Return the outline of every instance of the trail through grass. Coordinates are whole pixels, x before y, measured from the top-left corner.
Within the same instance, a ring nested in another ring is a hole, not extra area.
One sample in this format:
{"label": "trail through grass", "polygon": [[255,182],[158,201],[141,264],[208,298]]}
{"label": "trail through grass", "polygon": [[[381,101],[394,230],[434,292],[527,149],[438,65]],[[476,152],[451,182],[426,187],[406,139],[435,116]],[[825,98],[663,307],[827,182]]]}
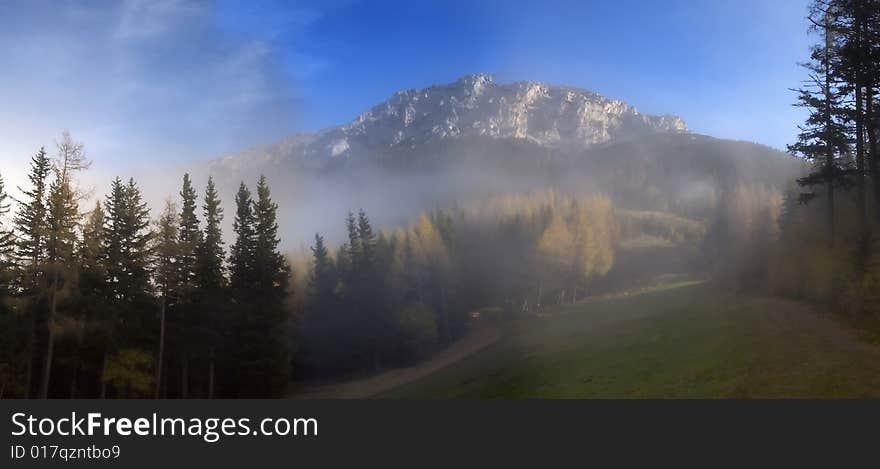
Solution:
{"label": "trail through grass", "polygon": [[743,298],[722,294],[696,282],[679,282],[625,295],[597,299],[552,310],[542,317],[523,320],[513,325],[504,338],[480,352],[422,378],[384,393],[379,397],[479,398],[688,397],[880,397],[880,348],[858,340],[856,333],[799,303],[769,298]]}

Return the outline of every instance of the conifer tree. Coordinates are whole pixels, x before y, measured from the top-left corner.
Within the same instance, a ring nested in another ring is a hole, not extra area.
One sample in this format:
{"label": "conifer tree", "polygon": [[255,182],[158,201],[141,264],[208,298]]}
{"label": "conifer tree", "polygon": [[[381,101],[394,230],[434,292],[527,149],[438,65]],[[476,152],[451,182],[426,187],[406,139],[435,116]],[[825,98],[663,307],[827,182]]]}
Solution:
{"label": "conifer tree", "polygon": [[167,201],[165,208],[156,224],[155,246],[153,250],[156,258],[155,265],[155,280],[158,289],[160,305],[159,312],[160,323],[158,348],[156,364],[154,397],[159,398],[162,385],[165,360],[166,324],[166,313],[170,302],[175,300],[179,291],[181,284],[180,278],[181,272],[179,265],[182,249],[179,240],[179,229],[180,221],[178,217],[176,205],[171,201]]}
{"label": "conifer tree", "polygon": [[10,208],[2,177],[0,174],[0,398],[5,390],[12,389],[16,382],[18,377],[14,371],[15,349],[18,344],[19,329],[15,327],[17,322],[8,303],[9,297],[12,292],[13,266],[13,233],[7,222],[6,217]]}
{"label": "conifer tree", "polygon": [[141,300],[149,293],[150,268],[150,243],[153,234],[149,229],[149,209],[143,200],[139,188],[132,177],[126,184],[117,177],[112,184],[111,191],[106,200],[105,238],[109,280],[114,297],[120,305]]}
{"label": "conifer tree", "polygon": [[253,283],[253,260],[255,245],[254,218],[253,205],[250,191],[242,181],[235,197],[236,212],[233,224],[233,230],[236,236],[235,242],[230,249],[229,265],[230,269],[230,286],[233,300],[240,305],[246,304],[248,300],[248,293]]}
{"label": "conifer tree", "polygon": [[203,205],[203,214],[205,222],[204,232],[197,250],[197,300],[201,329],[198,335],[206,337],[208,352],[208,371],[207,398],[213,398],[215,390],[215,356],[221,333],[219,327],[223,319],[221,315],[226,302],[225,293],[226,283],[224,261],[224,252],[221,227],[223,216],[223,209],[213,179],[209,177],[206,188]]}
{"label": "conifer tree", "polygon": [[189,174],[184,174],[183,183],[180,195],[182,200],[181,211],[179,216],[178,263],[177,261],[179,287],[177,307],[177,321],[180,334],[178,347],[180,351],[181,373],[181,397],[186,398],[188,394],[189,384],[189,365],[192,341],[197,337],[198,315],[194,308],[194,295],[196,294],[198,269],[197,258],[197,251],[201,241],[201,233],[198,220],[196,215],[197,195],[192,185]]}
{"label": "conifer tree", "polygon": [[[107,287],[107,268],[105,255],[104,230],[104,211],[100,202],[96,201],[94,208],[86,216],[82,228],[82,239],[78,246],[78,306],[79,319],[84,323],[84,335],[94,344],[107,343],[111,325],[109,307],[110,296]],[[77,374],[75,369],[70,396],[76,397]]]}
{"label": "conifer tree", "polygon": [[[811,17],[814,27],[822,36],[822,42],[813,46],[810,62],[803,65],[809,72],[808,82],[798,92],[798,106],[808,109],[810,114],[800,129],[797,142],[789,146],[789,151],[816,163],[814,171],[798,181],[803,186],[824,186],[827,208],[828,243],[832,248],[835,243],[835,186],[850,183],[848,176],[852,168],[843,168],[840,156],[848,152],[849,143],[846,121],[846,113],[843,103],[846,93],[835,73],[835,63],[838,46],[834,26],[837,11],[820,1],[813,5]],[[804,195],[803,201],[808,201],[817,194],[811,192]]]}
{"label": "conifer tree", "polygon": [[129,349],[121,349],[118,356],[111,356],[115,341],[136,342],[146,327],[146,319],[154,309],[150,289],[151,242],[153,235],[149,227],[149,209],[142,199],[140,191],[133,178],[124,184],[117,176],[105,201],[106,212],[104,234],[107,283],[111,311],[107,326],[108,339],[104,346],[104,356],[101,377],[101,396],[106,395],[106,384],[111,381],[107,371],[115,371],[127,364],[119,361],[131,357],[133,366],[139,369],[144,359],[141,353],[135,353]]}
{"label": "conifer tree", "polygon": [[326,305],[334,303],[337,279],[335,274],[334,267],[322,235],[315,233],[315,244],[310,248],[313,255],[312,266],[309,279],[309,303],[313,305]]}
{"label": "conifer tree", "polygon": [[65,132],[58,146],[58,157],[53,169],[55,177],[49,189],[46,208],[47,220],[46,252],[47,266],[51,276],[49,286],[49,309],[47,321],[47,330],[48,334],[40,395],[43,399],[48,397],[53,357],[59,293],[63,281],[72,274],[69,266],[74,265],[74,247],[76,240],[76,229],[79,219],[78,203],[80,198],[74,179],[76,173],[88,168],[90,164],[84,154],[82,144],[74,142],[69,133]]}
{"label": "conifer tree", "polygon": [[[2,174],[0,174],[0,271],[6,271],[13,263],[11,258],[13,254],[14,240],[12,228],[7,224],[6,217],[10,210],[10,203],[6,192]],[[4,280],[0,278],[0,297],[9,289],[8,283],[9,279]]]}
{"label": "conifer tree", "polygon": [[18,235],[17,244],[17,254],[19,258],[19,263],[26,271],[22,287],[32,292],[37,286],[41,267],[44,257],[46,241],[46,194],[48,183],[48,177],[52,169],[51,161],[43,147],[31,159],[28,178],[31,185],[30,189],[18,188],[24,195],[15,218],[15,224]]}
{"label": "conifer tree", "polygon": [[203,214],[205,222],[204,232],[199,244],[197,252],[198,280],[198,287],[203,295],[210,295],[217,294],[223,289],[225,281],[224,252],[221,225],[223,218],[223,210],[221,206],[221,202],[212,178],[208,178],[203,205]]}
{"label": "conifer tree", "polygon": [[344,247],[346,258],[346,270],[342,272],[347,282],[351,284],[357,282],[354,277],[359,270],[358,264],[361,257],[361,250],[360,237],[358,231],[358,227],[357,220],[352,212],[349,212],[346,221],[346,226],[348,237],[348,242]]}
{"label": "conifer tree", "polygon": [[289,378],[289,361],[285,336],[287,325],[287,316],[284,304],[288,288],[289,267],[278,249],[279,243],[277,217],[277,205],[271,198],[271,194],[265,177],[261,176],[257,185],[257,199],[254,203],[255,236],[253,261],[255,281],[253,287],[254,312],[255,316],[253,324],[257,326],[246,338],[254,349],[248,360],[258,375],[259,382],[248,394],[262,396],[276,396],[282,393]]}
{"label": "conifer tree", "polygon": [[28,301],[23,307],[29,312],[30,324],[28,330],[26,368],[24,381],[25,397],[31,397],[37,327],[37,307],[43,299],[41,289],[43,283],[47,232],[46,204],[48,177],[52,169],[51,161],[43,147],[31,159],[28,177],[30,189],[18,188],[24,195],[14,220],[15,230],[17,234],[16,245],[16,261],[19,268],[19,274],[17,279],[18,287]]}

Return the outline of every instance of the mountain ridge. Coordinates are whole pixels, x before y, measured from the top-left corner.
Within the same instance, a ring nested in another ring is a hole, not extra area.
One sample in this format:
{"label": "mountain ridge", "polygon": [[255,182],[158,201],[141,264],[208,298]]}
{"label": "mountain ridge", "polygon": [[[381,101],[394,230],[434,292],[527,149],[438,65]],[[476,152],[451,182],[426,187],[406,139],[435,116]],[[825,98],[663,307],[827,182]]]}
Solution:
{"label": "mountain ridge", "polygon": [[243,165],[291,163],[308,167],[320,167],[335,159],[349,159],[376,154],[395,147],[408,146],[415,148],[431,141],[467,137],[485,137],[495,139],[521,139],[547,147],[568,146],[590,146],[617,142],[655,133],[689,133],[686,123],[678,116],[642,114],[635,107],[620,100],[608,98],[589,90],[534,81],[520,81],[509,83],[497,83],[491,74],[480,73],[463,76],[454,82],[398,91],[388,99],[361,113],[349,123],[312,132],[299,133],[274,143],[258,146],[214,161],[220,167],[233,170]]}

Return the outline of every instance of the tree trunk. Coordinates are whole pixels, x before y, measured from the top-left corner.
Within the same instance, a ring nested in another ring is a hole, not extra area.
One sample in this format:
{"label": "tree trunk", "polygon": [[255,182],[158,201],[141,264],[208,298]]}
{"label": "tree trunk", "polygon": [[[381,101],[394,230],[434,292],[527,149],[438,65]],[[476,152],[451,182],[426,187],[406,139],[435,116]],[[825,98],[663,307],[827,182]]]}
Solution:
{"label": "tree trunk", "polygon": [[209,351],[209,358],[208,381],[208,392],[207,399],[213,399],[214,395],[215,369],[215,352],[212,346]]}
{"label": "tree trunk", "polygon": [[82,347],[82,333],[79,333],[77,339],[77,346],[76,353],[74,357],[74,363],[72,376],[71,380],[70,391],[70,399],[74,399],[76,397],[77,387],[78,374],[80,366],[81,360],[80,355],[80,351]]}
{"label": "tree trunk", "polygon": [[[835,205],[834,201],[835,151],[828,141],[826,141],[827,151],[825,164],[826,178],[826,186],[828,194],[828,214],[829,245],[832,250],[835,245],[835,215],[834,211]],[[825,103],[824,116],[826,133],[833,127],[833,120],[831,112],[831,103],[832,99],[831,90],[831,60],[830,53],[832,45],[832,39],[829,26],[830,16],[826,15],[825,43],[825,55],[824,62],[825,74],[824,93]]]}
{"label": "tree trunk", "polygon": [[31,398],[33,378],[34,351],[36,339],[36,328],[37,324],[36,317],[36,312],[32,311],[31,314],[31,324],[27,344],[27,358],[25,380],[25,398],[27,399]]}
{"label": "tree trunk", "polygon": [[100,392],[100,399],[105,399],[106,397],[107,386],[106,385],[106,378],[108,359],[109,352],[107,348],[105,348],[103,356],[102,364],[102,368],[100,380],[101,381]]}
{"label": "tree trunk", "polygon": [[858,220],[861,234],[864,242],[867,232],[866,209],[865,165],[864,136],[864,115],[862,89],[861,84],[857,83],[855,90],[855,101],[856,147],[857,181],[857,198]]}
{"label": "tree trunk", "polygon": [[537,294],[536,307],[536,313],[540,313],[542,305],[541,301],[542,293],[542,284],[539,282]]}
{"label": "tree trunk", "polygon": [[182,356],[181,384],[181,398],[186,399],[188,396],[188,376],[189,360],[188,356],[185,351]]}
{"label": "tree trunk", "polygon": [[865,116],[867,124],[868,150],[869,154],[867,160],[873,181],[874,197],[874,208],[878,219],[880,219],[880,172],[877,167],[880,166],[880,162],[878,162],[877,145],[876,124],[874,115],[873,92],[871,84],[866,86],[865,99],[866,97],[865,106],[866,109]]}
{"label": "tree trunk", "polygon": [[164,358],[165,334],[166,299],[166,297],[163,293],[160,306],[160,333],[158,355],[156,369],[155,397],[157,400],[160,396]]}
{"label": "tree trunk", "polygon": [[79,360],[77,359],[74,365],[70,388],[70,393],[69,398],[73,400],[76,396],[77,388],[77,380],[79,368]]}
{"label": "tree trunk", "polygon": [[54,328],[54,320],[57,310],[58,274],[58,266],[56,265],[53,269],[52,293],[50,303],[49,316],[47,320],[48,332],[46,355],[41,384],[40,398],[45,399],[48,397],[48,393],[51,376],[52,362],[53,358],[55,333]]}

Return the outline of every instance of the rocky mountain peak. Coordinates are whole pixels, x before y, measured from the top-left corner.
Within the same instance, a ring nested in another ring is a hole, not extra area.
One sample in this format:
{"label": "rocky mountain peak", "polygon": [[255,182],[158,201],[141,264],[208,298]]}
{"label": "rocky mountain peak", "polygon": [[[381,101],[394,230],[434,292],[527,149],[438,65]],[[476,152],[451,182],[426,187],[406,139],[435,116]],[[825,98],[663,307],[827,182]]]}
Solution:
{"label": "rocky mountain peak", "polygon": [[[688,132],[685,123],[676,116],[642,114],[629,104],[582,89],[530,81],[497,83],[491,74],[480,73],[464,76],[451,83],[400,91],[387,100],[364,112],[348,124],[323,130],[313,134],[297,136],[279,143],[268,159],[277,160],[291,159],[316,164],[341,157],[356,158],[364,154],[376,154],[402,144],[414,149],[435,140],[463,138],[523,139],[542,146],[589,146],[627,140],[649,134]],[[259,151],[265,153],[270,145]]]}

